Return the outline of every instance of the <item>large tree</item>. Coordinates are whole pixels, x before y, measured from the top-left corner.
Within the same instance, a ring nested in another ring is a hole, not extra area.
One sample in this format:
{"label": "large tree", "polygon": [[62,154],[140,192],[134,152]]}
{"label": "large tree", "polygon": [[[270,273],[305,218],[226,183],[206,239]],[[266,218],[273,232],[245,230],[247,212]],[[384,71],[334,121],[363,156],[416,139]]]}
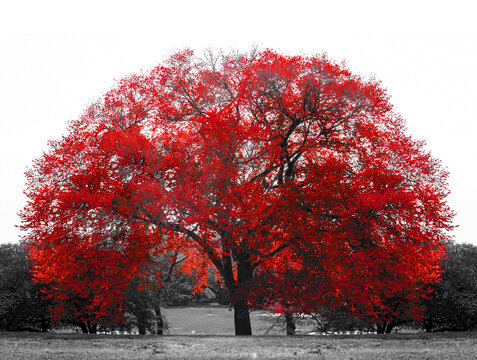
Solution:
{"label": "large tree", "polygon": [[[176,54],[163,64],[142,75],[134,75],[123,80],[70,125],[70,132],[63,139],[51,143],[50,149],[28,172],[27,194],[30,199],[22,214],[26,238],[40,278],[44,281],[63,277],[65,263],[78,261],[74,256],[88,249],[101,258],[102,279],[127,279],[146,261],[151,252],[177,246],[196,253],[191,259],[204,286],[208,266],[213,263],[230,293],[233,305],[236,334],[251,334],[249,307],[256,298],[257,286],[265,279],[282,303],[308,310],[315,309],[322,303],[378,316],[384,303],[379,300],[380,296],[411,289],[414,297],[423,292],[423,284],[435,281],[452,215],[445,201],[447,172],[424,150],[423,143],[406,135],[404,121],[392,109],[388,96],[377,81],[354,75],[342,64],[337,64],[324,56],[284,56],[272,51],[213,55],[209,52],[202,60],[187,50]],[[112,289],[120,287],[121,281],[115,281]]]}

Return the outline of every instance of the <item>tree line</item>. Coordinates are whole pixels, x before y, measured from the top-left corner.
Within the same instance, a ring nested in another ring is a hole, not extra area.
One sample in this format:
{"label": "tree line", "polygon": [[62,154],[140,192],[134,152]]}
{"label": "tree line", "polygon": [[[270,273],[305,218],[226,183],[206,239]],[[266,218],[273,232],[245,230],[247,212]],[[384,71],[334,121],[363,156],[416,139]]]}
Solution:
{"label": "tree line", "polygon": [[[107,332],[118,330],[127,332],[136,331],[140,334],[151,333],[163,334],[167,329],[167,320],[161,316],[160,308],[165,306],[184,305],[213,302],[230,305],[230,300],[227,291],[220,283],[210,279],[211,285],[205,293],[193,294],[193,288],[196,281],[193,274],[189,275],[168,267],[164,281],[164,287],[152,289],[139,289],[140,280],[137,276],[130,283],[125,295],[126,321],[119,325],[102,319],[96,323],[80,320],[82,302],[73,298],[68,301],[76,301],[77,314],[68,311],[60,321],[53,322],[51,314],[55,299],[47,296],[44,288],[51,285],[35,282],[32,275],[32,267],[23,246],[16,244],[1,244],[0,249],[0,329],[7,331],[48,331],[56,327],[76,327],[85,333]],[[422,301],[424,308],[420,322],[416,322],[399,296],[387,300],[396,302],[396,311],[391,319],[378,324],[374,319],[356,317],[338,309],[318,309],[314,316],[316,331],[337,333],[351,331],[389,333],[398,326],[408,326],[428,331],[464,331],[477,329],[477,247],[469,244],[450,243],[447,247],[447,257],[442,263],[441,281],[429,286],[430,293]],[[296,317],[291,316],[287,320],[286,315],[282,318],[288,334],[294,334]],[[164,267],[165,262],[156,261],[156,266]]]}

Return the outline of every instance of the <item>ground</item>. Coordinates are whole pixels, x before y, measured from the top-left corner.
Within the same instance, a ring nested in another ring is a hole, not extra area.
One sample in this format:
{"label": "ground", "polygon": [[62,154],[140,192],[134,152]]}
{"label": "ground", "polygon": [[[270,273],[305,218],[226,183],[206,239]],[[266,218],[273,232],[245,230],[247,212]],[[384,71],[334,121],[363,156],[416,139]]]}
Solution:
{"label": "ground", "polygon": [[[192,306],[170,307],[163,310],[163,312],[169,325],[169,329],[168,333],[171,335],[234,335],[234,316],[233,309],[228,306],[217,305]],[[260,335],[270,334],[280,335],[285,334],[285,326],[283,320],[279,319],[268,311],[259,310],[255,310],[250,313],[253,335]],[[314,329],[312,324],[306,325],[302,320],[297,330],[303,334]]]}
{"label": "ground", "polygon": [[246,337],[224,336],[131,336],[64,334],[53,333],[41,334],[13,333],[0,333],[0,359],[19,360],[89,360],[94,359],[109,360],[126,359],[130,360],[149,359],[318,359],[348,359],[385,360],[404,359],[464,359],[475,359],[477,352],[477,333],[401,334],[382,335],[310,336],[287,337],[283,336],[260,336]]}
{"label": "ground", "polygon": [[[273,316],[263,311],[252,311],[251,318],[254,336],[250,337],[233,337],[233,312],[225,306],[170,307],[164,311],[170,326],[169,335],[164,336],[150,335],[146,336],[130,335],[88,335],[69,333],[0,333],[0,360],[97,360],[182,359],[310,359],[382,360],[407,359],[472,360],[477,359],[477,332],[458,333],[403,333],[383,335],[302,335],[291,337],[280,335],[285,333],[284,324],[276,323]],[[298,328],[301,334],[305,334],[311,328],[302,322]]]}

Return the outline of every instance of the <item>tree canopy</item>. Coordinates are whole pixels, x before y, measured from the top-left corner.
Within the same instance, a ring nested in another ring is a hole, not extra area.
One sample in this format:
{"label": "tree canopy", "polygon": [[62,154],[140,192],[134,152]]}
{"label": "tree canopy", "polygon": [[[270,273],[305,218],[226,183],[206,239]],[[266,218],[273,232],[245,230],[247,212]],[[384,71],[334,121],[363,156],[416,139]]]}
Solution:
{"label": "tree canopy", "polygon": [[[425,284],[436,282],[453,214],[447,205],[447,172],[424,148],[424,143],[406,135],[404,120],[393,110],[387,94],[378,81],[352,74],[346,67],[324,56],[285,56],[270,50],[196,57],[192,51],[183,50],[148,72],[122,79],[77,120],[70,123],[69,133],[58,141],[51,141],[49,150],[28,170],[26,193],[30,199],[21,215],[37,279],[54,284],[57,298],[72,290],[87,295],[104,314],[121,313],[121,296],[126,285],[155,254],[179,248],[188,253],[184,268],[193,268],[198,279],[197,292],[207,281],[207,268],[213,264],[230,293],[234,307],[236,334],[251,334],[248,308],[265,296],[273,300],[277,311],[314,311],[321,305],[379,318],[390,311],[387,300],[397,292],[416,302],[425,292]],[[416,317],[420,316],[418,305],[413,305]]]}

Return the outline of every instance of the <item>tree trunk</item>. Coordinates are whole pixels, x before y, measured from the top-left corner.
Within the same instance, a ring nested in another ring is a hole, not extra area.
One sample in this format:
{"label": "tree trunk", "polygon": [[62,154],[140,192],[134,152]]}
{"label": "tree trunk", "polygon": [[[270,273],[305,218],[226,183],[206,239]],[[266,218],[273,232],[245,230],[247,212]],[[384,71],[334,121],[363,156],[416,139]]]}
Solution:
{"label": "tree trunk", "polygon": [[242,300],[243,301],[236,301],[234,304],[234,317],[235,335],[252,335],[251,325],[249,311],[249,307],[247,302]]}
{"label": "tree trunk", "polygon": [[159,335],[163,335],[164,333],[164,319],[163,319],[161,311],[160,306],[156,306],[155,310],[156,316],[157,330],[157,334]]}
{"label": "tree trunk", "polygon": [[382,324],[376,324],[376,330],[378,334],[387,334],[391,333],[391,332],[396,325],[396,323],[394,322],[385,322]]}
{"label": "tree trunk", "polygon": [[378,324],[376,324],[376,330],[377,334],[384,334],[385,332],[385,323],[384,325]]}
{"label": "tree trunk", "polygon": [[87,325],[88,333],[92,334],[96,334],[97,332],[97,324],[98,323],[89,321],[85,324]]}
{"label": "tree trunk", "polygon": [[385,332],[386,334],[390,334],[394,328],[395,327],[395,323],[391,322],[390,322],[386,324]]}
{"label": "tree trunk", "polygon": [[46,318],[42,318],[41,321],[41,331],[43,332],[47,332],[50,326],[50,319]]}
{"label": "tree trunk", "polygon": [[286,332],[287,336],[291,336],[295,335],[296,329],[296,327],[293,315],[292,313],[287,312],[285,313],[286,327]]}
{"label": "tree trunk", "polygon": [[433,326],[433,324],[432,317],[430,317],[424,321],[424,325],[423,323],[426,332],[432,332]]}
{"label": "tree trunk", "polygon": [[143,321],[139,321],[138,324],[138,331],[139,335],[145,335],[146,333],[146,327]]}
{"label": "tree trunk", "polygon": [[138,325],[138,331],[139,335],[145,335],[146,333],[146,328],[144,324],[140,323]]}
{"label": "tree trunk", "polygon": [[252,269],[248,258],[242,254],[236,256],[238,257],[237,266],[237,283],[232,292],[232,299],[234,306],[234,315],[235,335],[252,335],[252,333],[248,302],[249,295],[248,288],[248,283],[252,277]]}
{"label": "tree trunk", "polygon": [[88,328],[85,322],[81,322],[80,324],[79,322],[79,325],[82,331],[82,333],[86,333],[85,334],[89,333]]}
{"label": "tree trunk", "polygon": [[249,312],[248,299],[249,298],[248,283],[252,277],[252,273],[253,271],[248,258],[242,253],[240,256],[236,253],[237,261],[237,279],[235,279],[233,267],[232,255],[225,253],[224,257],[223,272],[226,287],[230,295],[231,302],[234,308],[234,319],[235,335],[252,335],[251,325]]}

